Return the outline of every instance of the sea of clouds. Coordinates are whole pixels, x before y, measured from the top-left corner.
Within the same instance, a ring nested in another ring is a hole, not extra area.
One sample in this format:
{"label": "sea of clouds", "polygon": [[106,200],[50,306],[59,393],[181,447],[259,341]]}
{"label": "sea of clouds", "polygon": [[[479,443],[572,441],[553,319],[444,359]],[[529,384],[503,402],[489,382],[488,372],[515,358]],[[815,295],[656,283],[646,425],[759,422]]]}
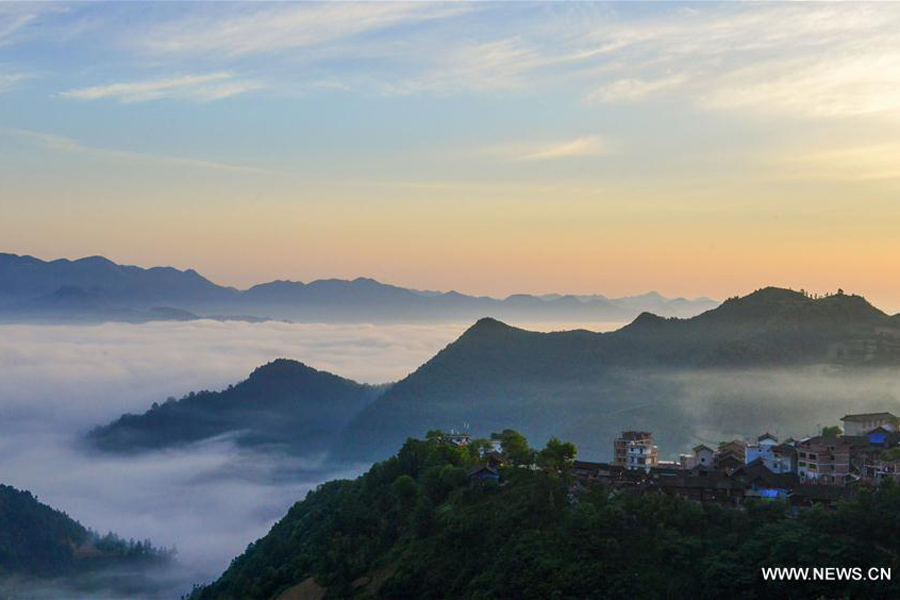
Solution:
{"label": "sea of clouds", "polygon": [[[462,334],[468,325],[403,325],[254,323],[203,321],[173,323],[74,325],[0,325],[0,482],[33,492],[41,500],[100,532],[113,531],[128,538],[151,539],[157,546],[177,547],[180,571],[166,597],[189,590],[191,584],[214,579],[245,546],[265,533],[287,508],[324,480],[357,475],[367,464],[332,472],[318,455],[294,459],[255,455],[223,438],[183,449],[128,456],[93,453],[81,445],[84,433],[127,412],[143,412],[153,403],[201,389],[217,390],[244,379],[255,367],[284,356],[364,383],[384,383],[402,378]],[[543,329],[573,328],[564,324],[542,324]]]}
{"label": "sea of clouds", "polygon": [[81,445],[82,435],[95,425],[108,422],[125,412],[144,412],[151,403],[199,389],[220,389],[245,378],[254,368],[283,356],[363,382],[381,383],[401,378],[462,333],[465,325],[411,326],[332,325],[200,321],[183,323],[107,324],[92,326],[0,325],[0,482],[33,492],[41,501],[66,512],[92,529],[140,539],[148,538],[161,547],[177,546],[182,590],[217,576],[246,545],[261,536],[291,505],[324,480],[355,475],[367,465],[343,472],[329,472],[319,456],[295,459],[256,456],[223,438],[183,449],[123,457],[90,452]]}

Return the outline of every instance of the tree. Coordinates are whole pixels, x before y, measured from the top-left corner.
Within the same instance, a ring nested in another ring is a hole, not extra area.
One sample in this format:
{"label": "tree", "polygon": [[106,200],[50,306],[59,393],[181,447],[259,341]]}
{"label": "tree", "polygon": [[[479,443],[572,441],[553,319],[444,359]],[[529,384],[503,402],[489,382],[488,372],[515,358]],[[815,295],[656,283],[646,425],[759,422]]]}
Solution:
{"label": "tree", "polygon": [[822,429],[821,435],[826,438],[835,438],[839,436],[842,432],[839,426],[827,426]]}
{"label": "tree", "polygon": [[411,510],[418,498],[419,490],[418,486],[413,478],[408,475],[401,475],[391,484],[391,491],[397,499],[401,507],[405,511]]}
{"label": "tree", "polygon": [[501,441],[501,448],[503,453],[512,464],[517,465],[529,465],[534,463],[534,451],[529,447],[527,439],[523,435],[516,431],[511,429],[506,429],[498,436]]}
{"label": "tree", "polygon": [[573,462],[577,451],[575,445],[569,442],[562,442],[553,436],[547,443],[544,449],[541,450],[538,456],[538,463],[543,469],[559,473],[567,473]]}

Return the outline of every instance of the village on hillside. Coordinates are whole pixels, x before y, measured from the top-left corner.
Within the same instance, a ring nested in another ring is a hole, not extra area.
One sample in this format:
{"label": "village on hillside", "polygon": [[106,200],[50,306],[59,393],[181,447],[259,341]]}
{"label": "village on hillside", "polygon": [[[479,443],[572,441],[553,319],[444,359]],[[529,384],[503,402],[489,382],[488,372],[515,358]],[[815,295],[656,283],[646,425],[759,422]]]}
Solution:
{"label": "village on hillside", "polygon": [[[900,418],[888,412],[845,415],[841,420],[843,427],[826,427],[819,436],[781,440],[767,431],[750,443],[737,439],[719,443],[715,449],[701,443],[675,461],[661,461],[651,431],[625,431],[613,441],[613,462],[607,463],[575,460],[571,467],[573,494],[594,484],[602,484],[615,491],[652,492],[656,491],[700,501],[736,505],[748,498],[782,500],[797,508],[831,503],[853,497],[859,489],[876,486],[888,478],[900,482]],[[500,468],[505,461],[500,442],[495,436],[481,452],[484,463],[470,470],[470,478],[500,480]],[[467,434],[451,432],[444,439],[456,445],[468,445],[472,440]]]}

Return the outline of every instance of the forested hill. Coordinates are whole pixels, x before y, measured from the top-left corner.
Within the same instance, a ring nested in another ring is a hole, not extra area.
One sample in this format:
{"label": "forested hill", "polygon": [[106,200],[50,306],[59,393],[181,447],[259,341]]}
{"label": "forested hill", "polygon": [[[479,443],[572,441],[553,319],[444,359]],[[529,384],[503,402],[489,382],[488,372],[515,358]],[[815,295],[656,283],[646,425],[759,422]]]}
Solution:
{"label": "forested hill", "polygon": [[491,318],[482,319],[441,352],[389,390],[354,420],[339,450],[352,457],[385,456],[413,431],[464,426],[467,422],[480,434],[508,424],[540,440],[559,431],[580,443],[602,439],[590,449],[593,457],[602,458],[617,431],[637,426],[660,433],[669,450],[697,443],[695,431],[717,427],[723,431],[770,427],[776,414],[785,428],[802,426],[787,421],[793,405],[803,401],[803,386],[784,386],[775,398],[766,396],[763,389],[750,389],[733,398],[720,393],[719,404],[734,401],[733,409],[707,414],[688,404],[708,392],[690,388],[696,380],[683,375],[705,372],[707,380],[734,370],[783,371],[816,365],[831,365],[852,375],[870,367],[900,365],[900,323],[857,296],[842,294],[817,299],[789,290],[768,287],[741,298],[730,299],[717,308],[690,319],[667,319],[645,313],[625,328],[609,333],[574,331],[540,333],[514,328]]}
{"label": "forested hill", "polygon": [[782,503],[747,504],[743,509],[694,502],[660,494],[611,494],[599,487],[572,498],[568,495],[568,470],[575,455],[573,446],[552,440],[539,452],[532,451],[515,432],[505,431],[504,448],[512,463],[500,470],[503,483],[469,479],[477,454],[430,434],[427,440],[408,440],[398,453],[356,480],[328,482],[293,506],[266,536],[251,545],[216,582],[195,592],[190,600],[272,600],[338,598],[559,599],[592,598],[615,599],[891,598],[900,593],[900,582],[836,581],[804,582],[763,582],[759,569],[764,566],[900,568],[900,488],[890,484],[830,511],[814,509],[789,519]]}
{"label": "forested hill", "polygon": [[153,547],[149,541],[141,542],[125,541],[112,534],[101,536],[91,531],[64,513],[39,502],[31,493],[0,484],[0,585],[7,576],[51,577],[82,574],[91,570],[125,565],[168,563],[171,558],[171,553]]}
{"label": "forested hill", "polygon": [[626,364],[636,360],[682,366],[784,366],[823,362],[847,364],[900,364],[900,321],[876,308],[861,296],[840,293],[820,298],[813,298],[797,291],[768,287],[743,297],[729,298],[721,306],[690,319],[663,319],[645,313],[631,324],[608,337],[619,352],[619,361]]}
{"label": "forested hill", "polygon": [[98,448],[110,451],[129,451],[167,447],[194,442],[225,434],[234,434],[245,444],[276,444],[290,447],[293,451],[310,453],[329,449],[334,436],[348,424],[349,420],[375,398],[380,388],[354,382],[291,360],[279,359],[257,369],[245,380],[220,392],[203,391],[155,405],[141,415],[126,414],[109,424],[95,429],[88,436],[89,441]]}

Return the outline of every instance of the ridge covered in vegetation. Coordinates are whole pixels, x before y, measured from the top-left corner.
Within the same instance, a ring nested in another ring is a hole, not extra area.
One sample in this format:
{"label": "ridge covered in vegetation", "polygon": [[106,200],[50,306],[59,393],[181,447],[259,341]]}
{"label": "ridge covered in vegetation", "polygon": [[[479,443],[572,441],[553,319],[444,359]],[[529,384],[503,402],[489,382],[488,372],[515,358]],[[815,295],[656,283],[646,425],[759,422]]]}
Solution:
{"label": "ridge covered in vegetation", "polygon": [[833,511],[813,507],[793,519],[778,501],[747,503],[740,508],[698,503],[659,493],[614,495],[600,486],[572,495],[569,474],[576,448],[553,438],[540,452],[530,449],[522,436],[508,429],[501,436],[508,461],[500,470],[501,481],[469,477],[479,462],[480,443],[458,448],[436,431],[423,440],[408,440],[397,454],[356,479],[328,482],[294,505],[266,536],[249,546],[215,583],[195,590],[190,600],[283,600],[290,598],[453,598],[457,599],[548,598],[790,598],[896,597],[900,590],[897,581],[763,581],[760,567],[877,567],[900,568],[900,488],[890,483],[841,504]]}
{"label": "ridge covered in vegetation", "polygon": [[63,574],[87,565],[115,562],[170,561],[173,552],[156,548],[148,541],[125,540],[112,533],[101,535],[87,528],[64,513],[40,502],[29,492],[0,484],[0,575],[12,573],[52,576]]}
{"label": "ridge covered in vegetation", "polygon": [[347,425],[351,417],[376,397],[379,388],[362,384],[311,368],[297,361],[278,359],[257,369],[245,380],[220,392],[204,391],[189,394],[178,400],[171,398],[163,404],[155,404],[142,415],[127,414],[108,424],[94,429],[88,434],[88,441],[102,449],[112,451],[129,451],[160,448],[194,442],[229,433],[239,433],[239,441],[249,444],[284,444],[299,452],[315,452],[327,449],[333,435]]}
{"label": "ridge covered in vegetation", "polygon": [[[842,370],[847,375],[900,365],[900,321],[875,308],[862,297],[841,293],[819,298],[787,289],[764,288],[690,319],[666,319],[646,314],[616,332],[598,333],[581,330],[544,333],[523,330],[486,317],[420,367],[386,392],[353,419],[339,451],[353,458],[386,457],[409,436],[429,429],[472,423],[482,435],[501,427],[513,427],[536,439],[547,440],[551,434],[564,435],[597,458],[604,455],[607,448],[586,447],[595,439],[612,439],[617,432],[638,422],[643,429],[663,432],[662,443],[671,448],[686,448],[697,443],[696,430],[719,428],[726,431],[757,427],[763,430],[772,424],[745,407],[761,407],[795,430],[800,422],[787,422],[781,415],[805,401],[803,390],[816,384],[808,377],[799,385],[780,385],[777,395],[767,397],[762,389],[752,387],[732,400],[717,391],[718,402],[728,399],[733,405],[702,424],[692,403],[703,391],[689,388],[697,373],[709,380],[738,371],[799,371],[821,366]],[[809,410],[798,412],[798,421],[809,418]]]}

